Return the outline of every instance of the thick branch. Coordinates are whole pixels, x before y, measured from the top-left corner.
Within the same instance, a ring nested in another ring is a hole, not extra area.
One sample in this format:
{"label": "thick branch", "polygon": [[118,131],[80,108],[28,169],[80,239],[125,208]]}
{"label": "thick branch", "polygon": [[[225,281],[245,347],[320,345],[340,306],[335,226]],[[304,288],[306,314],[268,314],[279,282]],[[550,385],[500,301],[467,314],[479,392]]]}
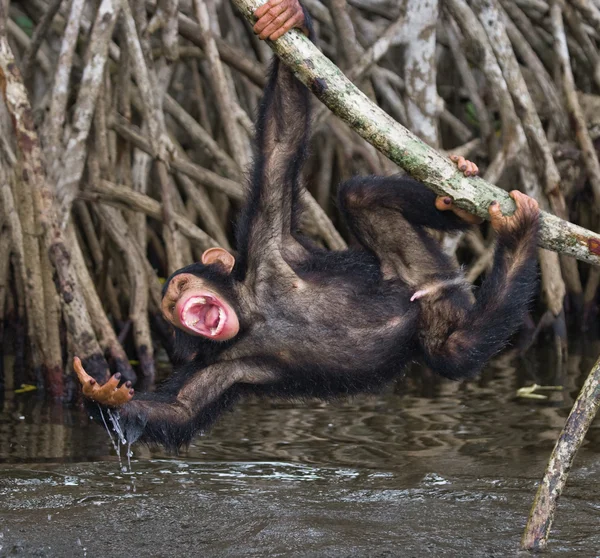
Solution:
{"label": "thick branch", "polygon": [[[163,220],[163,211],[160,203],[146,195],[134,191],[129,188],[115,184],[105,180],[96,183],[89,188],[79,193],[79,197],[83,199],[94,200],[99,200],[127,207],[135,211],[139,211],[155,219],[159,220]],[[173,216],[175,222],[181,233],[190,239],[198,243],[201,248],[205,249],[219,245],[219,243],[182,215],[175,213]]]}
{"label": "thick branch", "polygon": [[[206,186],[222,192],[226,194],[233,199],[238,200],[243,199],[243,189],[238,183],[223,177],[188,160],[181,157],[177,154],[173,153],[173,158],[170,162],[170,168],[175,170],[193,179]],[[149,141],[141,134],[132,125],[119,115],[115,114],[113,119],[109,124],[117,133],[136,147],[141,150],[152,155],[152,148]]]}
{"label": "thick branch", "polygon": [[70,214],[71,204],[75,196],[85,166],[86,144],[91,126],[97,99],[100,91],[112,33],[121,8],[111,0],[103,0],[99,5],[90,37],[86,63],[81,80],[78,96],[73,110],[74,114],[69,138],[61,160],[61,167],[56,187],[56,191],[59,202],[59,212],[60,226],[64,231]]}
{"label": "thick branch", "polygon": [[558,500],[566,483],[568,475],[576,454],[584,439],[586,433],[600,406],[600,358],[591,371],[574,404],[564,427],[551,455],[544,477],[538,489],[522,540],[522,548],[529,550],[543,550],[546,546],[547,540],[554,517]]}
{"label": "thick branch", "polygon": [[[511,214],[516,207],[505,191],[478,178],[464,178],[447,159],[421,141],[374,104],[350,82],[334,64],[318,51],[314,45],[298,32],[294,31],[269,44],[278,56],[293,69],[295,74],[321,101],[365,139],[413,176],[440,195],[448,195],[454,198],[456,205],[484,218],[488,217],[487,209],[492,200],[498,200],[504,212]],[[600,235],[568,222],[543,211],[540,246],[600,266]],[[252,12],[263,2],[258,0],[233,0],[251,24],[255,19]]]}
{"label": "thick branch", "polygon": [[[21,176],[23,183],[30,187],[35,209],[42,231],[44,247],[56,271],[56,285],[62,304],[68,331],[73,344],[91,367],[97,380],[104,379],[108,370],[100,348],[93,333],[90,316],[70,262],[70,252],[58,222],[54,192],[46,179],[40,142],[34,124],[32,111],[22,79],[5,34],[0,30],[0,91],[12,120],[22,166]],[[4,20],[4,11],[0,2],[0,21]]]}

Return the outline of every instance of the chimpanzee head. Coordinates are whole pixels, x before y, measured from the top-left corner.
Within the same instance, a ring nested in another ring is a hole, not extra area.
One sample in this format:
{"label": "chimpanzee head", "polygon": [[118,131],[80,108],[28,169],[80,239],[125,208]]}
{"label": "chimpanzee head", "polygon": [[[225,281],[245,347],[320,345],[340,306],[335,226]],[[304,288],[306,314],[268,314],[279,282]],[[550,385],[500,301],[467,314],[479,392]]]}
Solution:
{"label": "chimpanzee head", "polygon": [[235,257],[223,248],[211,248],[202,254],[201,263],[194,263],[175,272],[167,281],[164,288],[161,309],[166,320],[179,329],[191,335],[203,337],[216,341],[226,341],[236,337],[240,328],[238,315],[234,307],[236,298],[233,286],[234,280],[231,273],[235,264]]}

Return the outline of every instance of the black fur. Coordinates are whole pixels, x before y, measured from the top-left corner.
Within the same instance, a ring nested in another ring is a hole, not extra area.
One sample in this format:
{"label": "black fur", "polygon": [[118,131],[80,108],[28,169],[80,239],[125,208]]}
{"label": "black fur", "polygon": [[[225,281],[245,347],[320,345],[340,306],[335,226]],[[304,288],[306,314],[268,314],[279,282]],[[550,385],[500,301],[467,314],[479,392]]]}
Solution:
{"label": "black fur", "polygon": [[[524,212],[515,231],[500,235],[493,271],[475,301],[460,272],[425,229],[448,231],[464,229],[467,225],[451,212],[439,212],[434,205],[435,197],[424,185],[407,178],[357,177],[340,187],[340,209],[360,247],[342,252],[328,252],[314,247],[295,236],[301,169],[306,157],[310,117],[309,93],[277,59],[273,62],[257,122],[257,149],[248,200],[238,222],[236,239],[239,256],[230,277],[218,267],[194,264],[181,270],[199,277],[224,296],[239,314],[241,329],[236,339],[223,343],[192,337],[178,330],[176,340],[176,369],[171,379],[154,394],[138,394],[120,409],[120,420],[128,439],[159,443],[173,449],[189,442],[197,431],[207,429],[221,412],[245,395],[328,398],[376,390],[401,374],[408,362],[420,357],[436,372],[451,379],[469,378],[478,372],[488,359],[503,347],[522,322],[536,287],[536,241],[538,221],[536,212]],[[411,303],[411,295],[425,287],[429,294]]]}

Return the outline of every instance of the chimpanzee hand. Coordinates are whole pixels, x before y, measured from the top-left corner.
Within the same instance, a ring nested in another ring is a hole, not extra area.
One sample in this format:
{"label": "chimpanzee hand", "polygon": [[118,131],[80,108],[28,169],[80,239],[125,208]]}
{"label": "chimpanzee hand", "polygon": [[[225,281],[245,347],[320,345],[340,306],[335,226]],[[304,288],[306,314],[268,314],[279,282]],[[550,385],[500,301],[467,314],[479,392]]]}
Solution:
{"label": "chimpanzee hand", "polygon": [[517,190],[513,190],[509,194],[516,204],[517,208],[512,216],[504,216],[501,211],[500,204],[496,201],[491,204],[488,210],[492,227],[499,234],[521,236],[520,232],[526,235],[534,224],[538,221],[540,210],[536,200]]}
{"label": "chimpanzee hand", "polygon": [[[451,197],[447,196],[438,196],[435,201],[435,205],[438,210],[443,211],[451,210],[459,217],[469,224],[479,224],[483,222],[481,218],[453,205],[453,201]],[[450,159],[457,164],[458,169],[467,177],[477,175],[479,171],[477,165],[461,156],[451,155]]]}
{"label": "chimpanzee hand", "polygon": [[298,0],[270,0],[258,8],[254,13],[257,18],[254,30],[262,40],[268,39],[275,40],[282,36],[288,31],[293,28],[297,28],[308,34],[305,25],[305,19],[303,10]]}
{"label": "chimpanzee hand", "polygon": [[479,171],[478,166],[474,163],[466,159],[462,156],[454,155],[450,155],[450,159],[457,164],[458,169],[467,177],[477,175]]}
{"label": "chimpanzee hand", "polygon": [[78,357],[74,357],[73,366],[79,380],[82,385],[82,389],[84,396],[103,405],[111,407],[117,407],[126,403],[132,399],[134,391],[131,387],[131,382],[127,382],[118,388],[120,374],[113,375],[104,385],[100,386],[92,377],[87,374],[82,365],[81,361]]}

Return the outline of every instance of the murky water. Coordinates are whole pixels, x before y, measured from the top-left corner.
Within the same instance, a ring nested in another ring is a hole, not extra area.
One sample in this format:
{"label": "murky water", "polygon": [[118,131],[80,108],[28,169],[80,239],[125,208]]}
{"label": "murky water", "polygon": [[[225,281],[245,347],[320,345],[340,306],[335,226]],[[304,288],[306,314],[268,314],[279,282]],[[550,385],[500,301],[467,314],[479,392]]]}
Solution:
{"label": "murky water", "polygon": [[[560,370],[549,353],[531,353],[525,361],[508,354],[492,363],[478,381],[462,384],[436,380],[416,371],[383,395],[329,403],[293,404],[250,400],[223,418],[209,436],[198,438],[186,454],[174,458],[136,445],[130,474],[122,474],[105,431],[79,412],[42,404],[35,396],[7,394],[0,415],[0,556],[269,556],[359,557],[484,556],[515,556],[534,492],[572,401],[600,350],[599,342],[573,343],[568,364]],[[578,457],[561,501],[548,552],[563,556],[599,556],[600,548],[600,423],[595,423]],[[564,385],[546,401],[516,399],[517,388],[531,383]]]}

